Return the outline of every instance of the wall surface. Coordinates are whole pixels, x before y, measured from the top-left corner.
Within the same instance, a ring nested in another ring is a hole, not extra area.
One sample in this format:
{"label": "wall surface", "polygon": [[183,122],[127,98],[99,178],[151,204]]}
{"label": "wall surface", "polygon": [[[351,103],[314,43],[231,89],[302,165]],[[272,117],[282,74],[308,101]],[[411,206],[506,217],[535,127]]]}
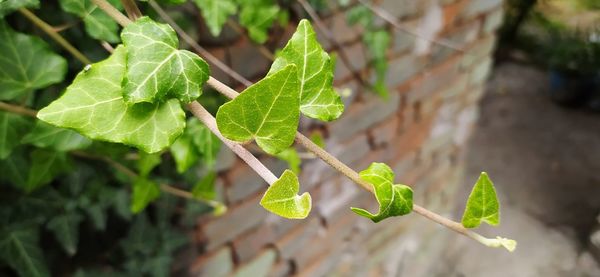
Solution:
{"label": "wall surface", "polygon": [[[392,94],[386,100],[363,90],[344,63],[337,62],[335,85],[342,89],[348,88],[352,92],[345,97],[346,111],[340,119],[330,124],[322,124],[307,120],[301,122],[302,132],[307,135],[316,131],[325,136],[327,150],[359,172],[373,162],[385,162],[395,170],[397,182],[409,185],[414,188],[415,202],[448,217],[458,200],[453,197],[462,173],[462,154],[471,129],[478,116],[477,105],[492,64],[491,56],[495,43],[495,31],[502,21],[502,0],[382,0],[379,5],[397,17],[407,29],[439,41],[447,41],[464,49],[462,53],[417,37],[386,25],[393,35],[392,44],[387,53],[389,64],[387,84]],[[456,238],[457,234],[448,231],[416,215],[388,219],[377,224],[354,214],[349,207],[363,207],[376,211],[377,204],[373,196],[362,190],[319,160],[311,159],[303,160],[300,178],[301,191],[309,191],[313,198],[313,210],[306,220],[286,220],[266,212],[258,203],[267,186],[261,179],[231,153],[224,151],[220,154],[217,187],[221,198],[230,208],[222,217],[206,216],[198,219],[198,226],[192,235],[196,244],[182,252],[175,267],[178,273],[193,276],[285,276],[293,274],[304,276],[427,276],[437,273],[436,261],[446,241]],[[330,30],[352,61],[353,70],[367,79],[372,78],[368,57],[361,42],[361,28],[347,26],[343,9],[331,4],[331,10],[323,15]],[[270,63],[246,38],[226,34],[223,39],[228,41],[228,47],[215,47],[210,50],[246,77],[255,80],[264,74]],[[287,165],[270,157],[262,157],[267,166],[278,175]],[[283,44],[295,29],[291,25],[281,36]],[[227,76],[215,71],[217,79],[228,80]],[[326,40],[320,39],[325,46],[332,47]]]}

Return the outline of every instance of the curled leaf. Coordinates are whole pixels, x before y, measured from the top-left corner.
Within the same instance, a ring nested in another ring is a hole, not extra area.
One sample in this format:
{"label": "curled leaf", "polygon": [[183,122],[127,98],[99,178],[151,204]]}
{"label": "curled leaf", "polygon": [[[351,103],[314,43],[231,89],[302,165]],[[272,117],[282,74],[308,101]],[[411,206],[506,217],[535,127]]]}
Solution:
{"label": "curled leaf", "polygon": [[390,167],[383,163],[372,163],[367,169],[362,171],[359,173],[361,178],[371,183],[373,187],[377,201],[379,204],[379,210],[377,214],[373,214],[363,209],[351,207],[352,210],[359,215],[369,218],[376,223],[389,217],[405,215],[412,211],[413,203],[413,192],[411,188],[405,185],[397,184],[393,184],[394,178],[394,174]]}
{"label": "curled leaf", "polygon": [[467,201],[466,207],[462,219],[462,225],[467,228],[477,228],[483,221],[490,225],[495,226],[499,224],[499,203],[493,183],[485,172],[482,172],[479,178],[474,186],[470,195]]}
{"label": "curled leaf", "polygon": [[292,219],[302,219],[307,217],[310,212],[312,203],[310,194],[306,192],[301,195],[297,195],[299,191],[299,184],[297,176],[291,170],[286,170],[279,179],[268,188],[260,202],[261,205],[267,210],[282,217]]}

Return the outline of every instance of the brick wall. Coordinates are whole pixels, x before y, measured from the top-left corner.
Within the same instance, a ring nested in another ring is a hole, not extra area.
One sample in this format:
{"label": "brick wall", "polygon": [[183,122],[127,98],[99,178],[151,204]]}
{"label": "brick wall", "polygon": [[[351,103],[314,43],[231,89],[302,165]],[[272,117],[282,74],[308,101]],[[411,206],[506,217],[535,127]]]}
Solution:
{"label": "brick wall", "polygon": [[[501,0],[381,0],[379,4],[402,21],[411,30],[462,46],[464,53],[418,39],[406,33],[387,26],[395,38],[387,53],[390,65],[387,80],[391,93],[389,99],[383,99],[363,90],[353,78],[350,70],[338,61],[335,85],[340,88],[349,88],[353,93],[344,99],[348,107],[341,119],[329,124],[322,124],[304,119],[301,123],[302,131],[307,135],[316,130],[326,136],[326,149],[358,171],[376,161],[388,163],[395,171],[397,181],[412,186],[415,191],[415,202],[442,214],[450,215],[455,202],[454,193],[461,176],[461,157],[470,131],[478,115],[477,104],[492,63],[490,56],[495,44],[495,31],[502,21]],[[222,217],[205,216],[198,219],[198,225],[193,234],[195,244],[182,252],[176,266],[178,272],[193,276],[284,276],[294,274],[301,276],[428,276],[436,272],[435,260],[446,240],[453,239],[456,235],[416,215],[389,219],[376,224],[351,212],[349,206],[363,207],[376,210],[377,206],[374,196],[362,190],[318,160],[304,160],[300,177],[301,191],[309,191],[313,197],[313,210],[306,220],[286,220],[264,211],[258,203],[267,184],[226,150],[221,153],[217,186],[221,198],[230,208]],[[255,80],[264,74],[270,63],[247,39],[226,31],[227,46],[210,49],[246,77]],[[352,60],[352,65],[366,80],[372,77],[364,47],[360,42],[361,28],[347,26],[342,9],[332,4],[330,11],[324,13],[325,21]],[[261,157],[268,167],[279,175],[287,165],[273,158]],[[296,27],[291,26],[281,32],[281,41],[269,42],[272,47],[284,44]],[[218,79],[230,80],[215,70]]]}

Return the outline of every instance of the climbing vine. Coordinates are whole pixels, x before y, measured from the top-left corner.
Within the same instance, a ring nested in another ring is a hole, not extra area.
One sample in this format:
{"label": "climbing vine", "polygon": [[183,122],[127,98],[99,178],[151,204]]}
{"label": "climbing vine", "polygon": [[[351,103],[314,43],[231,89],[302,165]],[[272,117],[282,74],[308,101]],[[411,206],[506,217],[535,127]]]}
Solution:
{"label": "climbing vine", "polygon": [[[0,261],[21,276],[49,276],[48,265],[64,256],[77,256],[79,244],[95,241],[80,234],[81,228],[102,238],[91,246],[99,255],[79,259],[120,261],[118,270],[127,275],[167,275],[174,251],[187,242],[170,223],[190,224],[198,213],[211,211],[217,215],[227,210],[216,198],[214,186],[216,155],[220,147],[228,147],[269,184],[259,204],[272,213],[288,219],[304,219],[310,214],[312,202],[297,176],[298,152],[289,152],[295,142],[374,195],[380,207],[376,213],[357,207],[351,208],[355,213],[376,223],[415,212],[431,220],[488,246],[514,250],[517,242],[499,237],[490,240],[470,230],[484,223],[499,225],[500,207],[492,181],[484,172],[477,181],[468,200],[461,223],[444,218],[414,203],[412,187],[396,183],[396,176],[388,165],[376,162],[358,173],[327,152],[319,145],[297,131],[301,115],[329,123],[343,115],[344,106],[333,84],[334,61],[321,45],[310,21],[301,19],[286,46],[278,52],[266,76],[239,93],[212,77],[208,63],[196,53],[181,49],[177,32],[172,26],[141,15],[134,1],[96,0],[73,1],[63,0],[49,9],[60,9],[82,21],[87,35],[71,34],[82,45],[104,41],[92,54],[107,50],[111,55],[93,64],[63,36],[28,10],[41,7],[39,1],[0,0],[0,47],[0,180],[3,184],[0,205]],[[230,17],[235,14],[252,39],[260,44],[268,38],[268,30],[274,22],[286,25],[290,15],[272,0],[194,0],[212,35],[218,35]],[[370,47],[378,77],[375,86],[379,93],[386,95],[384,77],[387,66],[384,53],[389,43],[387,32],[370,25],[368,10],[360,9],[349,12],[349,21],[369,25],[364,40]],[[277,177],[244,147],[253,140],[264,152],[296,161],[295,166]],[[76,65],[69,62],[33,33],[33,27],[17,31],[7,23],[29,20],[80,61]],[[205,84],[231,100],[223,104],[210,106],[203,102]],[[58,273],[93,274],[97,268],[80,268],[74,263],[51,269]],[[46,245],[61,246],[63,253],[48,256],[43,251]],[[115,233],[106,233],[107,225],[125,224],[130,228],[116,228]],[[101,241],[122,238],[116,246],[103,245]],[[69,67],[79,69],[76,76],[66,76]],[[183,4],[181,0],[162,0],[169,4]],[[201,174],[189,169],[201,164]],[[187,119],[186,109],[194,116]],[[183,206],[185,213],[177,212]]]}

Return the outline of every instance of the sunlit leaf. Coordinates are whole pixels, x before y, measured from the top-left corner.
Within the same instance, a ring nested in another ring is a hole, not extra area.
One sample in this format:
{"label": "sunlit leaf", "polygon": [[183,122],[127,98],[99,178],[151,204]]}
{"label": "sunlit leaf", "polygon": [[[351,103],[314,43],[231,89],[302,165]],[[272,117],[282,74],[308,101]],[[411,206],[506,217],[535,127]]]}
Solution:
{"label": "sunlit leaf", "polygon": [[156,103],[175,97],[184,103],[192,102],[202,94],[202,85],[208,80],[209,74],[208,64],[194,53],[184,50],[178,50],[179,42],[176,33],[169,25],[157,23],[148,17],[143,17],[123,29],[121,37],[128,51],[127,58],[127,68],[126,81],[124,85],[124,97],[129,104],[143,102]]}
{"label": "sunlit leaf", "polygon": [[219,108],[216,118],[219,130],[226,138],[240,142],[245,142],[255,139],[257,143],[262,149],[271,154],[275,154],[287,148],[293,143],[299,120],[299,86],[295,65],[290,65],[276,73],[266,77],[248,88],[237,97]]}
{"label": "sunlit leaf", "polygon": [[77,246],[79,239],[79,225],[83,220],[82,216],[75,212],[71,211],[63,214],[58,215],[51,219],[47,224],[47,228],[52,231],[54,235],[65,251],[69,256],[73,256],[77,251]]}
{"label": "sunlit leaf", "polygon": [[379,210],[377,214],[373,214],[366,210],[358,208],[350,208],[357,214],[371,219],[372,221],[376,223],[389,217],[405,215],[412,211],[413,203],[413,192],[411,188],[405,185],[393,184],[394,180],[394,174],[390,167],[383,163],[372,163],[367,169],[360,172],[360,178],[373,184],[372,185],[376,199],[379,204]]}
{"label": "sunlit leaf", "polygon": [[494,186],[487,174],[488,173],[482,172],[472,190],[467,202],[465,210],[462,219],[462,225],[467,228],[476,228],[483,222],[493,226],[498,225],[500,220],[499,211],[500,206]]}
{"label": "sunlit leaf", "polygon": [[15,147],[20,144],[21,138],[28,132],[32,122],[23,116],[15,114],[8,112],[0,111],[0,160],[7,158]]}
{"label": "sunlit leaf", "polygon": [[35,126],[32,131],[22,138],[21,143],[31,144],[41,148],[51,148],[57,151],[68,151],[85,148],[91,145],[92,141],[74,131],[67,129],[55,127],[42,121],[37,121]]}
{"label": "sunlit leaf", "polygon": [[[103,40],[114,43],[119,42],[119,38],[118,34],[119,26],[114,20],[98,7],[90,0],[60,0],[59,2],[62,9],[65,11],[76,15],[83,19],[86,32],[92,37],[101,40]],[[116,8],[120,9],[121,5],[119,0],[107,0]]]}
{"label": "sunlit leaf", "polygon": [[147,205],[160,196],[160,189],[158,185],[154,182],[145,178],[138,178],[135,182],[133,186],[131,209],[132,213],[138,213],[142,211]]}
{"label": "sunlit leaf", "polygon": [[139,154],[139,158],[136,165],[138,170],[139,175],[143,177],[147,177],[150,172],[157,166],[161,163],[161,155],[160,153],[156,153],[150,154],[140,151]]}
{"label": "sunlit leaf", "polygon": [[108,59],[92,65],[89,69],[78,74],[63,96],[53,102],[38,113],[38,118],[55,126],[73,129],[78,132],[93,139],[127,144],[135,146],[149,153],[157,152],[167,147],[182,133],[185,126],[185,115],[178,100],[172,99],[165,102],[156,104],[144,103],[128,106],[123,99],[121,85],[125,72],[125,48],[120,45]]}
{"label": "sunlit leaf", "polygon": [[14,270],[21,276],[32,276],[39,277],[50,276],[44,258],[42,251],[39,247],[38,244],[39,231],[37,226],[26,227],[26,226],[18,227],[0,232],[0,259]]}
{"label": "sunlit leaf", "polygon": [[322,48],[317,40],[316,35],[308,20],[301,20],[296,31],[283,50],[279,52],[276,59],[273,63],[271,68],[268,74],[273,74],[283,69],[288,65],[293,64],[299,68],[297,72],[300,83],[300,109],[303,114],[309,117],[326,121],[336,120],[342,113],[345,108],[340,97],[333,88],[333,80],[334,68],[330,57]]}
{"label": "sunlit leaf", "polygon": [[200,10],[205,21],[211,33],[215,37],[219,35],[221,31],[223,26],[230,16],[236,13],[237,7],[234,0],[195,0],[194,1]]}
{"label": "sunlit leaf", "polygon": [[306,192],[301,195],[298,195],[299,189],[299,184],[297,176],[291,170],[286,170],[279,179],[268,188],[260,202],[260,203],[266,210],[283,217],[291,219],[302,219],[307,217],[310,212],[312,203],[311,196]]}
{"label": "sunlit leaf", "polygon": [[45,42],[40,38],[15,32],[2,20],[0,20],[0,49],[2,49],[2,54],[0,57],[0,100],[11,100],[30,92],[62,81],[67,70],[67,63],[65,59],[60,56],[53,53]]}

